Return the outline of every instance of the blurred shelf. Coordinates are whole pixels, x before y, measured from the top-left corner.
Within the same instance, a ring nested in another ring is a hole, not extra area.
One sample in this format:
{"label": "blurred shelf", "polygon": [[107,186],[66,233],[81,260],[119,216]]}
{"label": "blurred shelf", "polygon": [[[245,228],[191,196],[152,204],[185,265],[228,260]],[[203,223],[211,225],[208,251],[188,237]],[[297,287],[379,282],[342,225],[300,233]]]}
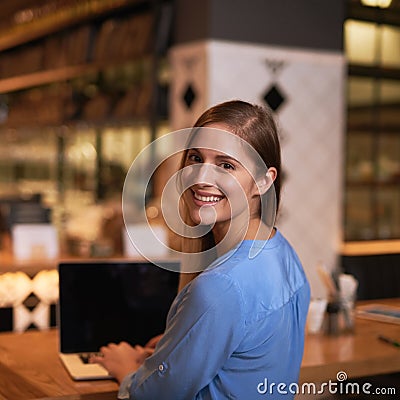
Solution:
{"label": "blurred shelf", "polygon": [[366,65],[356,64],[350,64],[348,67],[348,75],[361,76],[368,77],[368,78],[372,77],[381,79],[400,80],[400,68],[395,68],[383,66]]}
{"label": "blurred shelf", "polygon": [[[51,70],[41,71],[23,75],[8,78],[4,79],[0,79],[0,94],[2,94],[49,84],[64,81],[71,79],[80,77],[83,75],[99,72],[108,68],[117,67],[124,63],[132,62],[131,57],[126,59],[114,60],[108,62],[94,63],[64,67]],[[142,60],[146,58],[150,58],[150,56],[144,57],[143,55]]]}
{"label": "blurred shelf", "polygon": [[110,14],[110,12],[123,9],[130,6],[145,3],[141,0],[116,0],[112,1],[106,0],[81,0],[73,5],[61,7],[50,14],[43,13],[42,17],[37,17],[28,22],[15,25],[6,31],[0,32],[0,51],[2,51],[54,33],[74,25],[97,18],[101,16]]}
{"label": "blurred shelf", "polygon": [[[154,49],[154,31],[155,15],[150,6],[150,2],[137,0],[117,0],[113,1],[97,0],[83,0],[72,6],[62,7],[46,16],[40,17],[29,22],[13,27],[6,31],[0,32],[0,51],[2,55],[0,62],[1,77],[0,82],[0,94],[4,94],[87,76],[117,67],[124,68],[129,64],[152,60]],[[20,39],[12,32],[14,28],[21,31],[26,35],[25,40]],[[35,38],[34,30],[37,25],[41,30],[40,38]],[[100,15],[102,19],[90,21],[95,17]],[[17,38],[21,43],[14,43],[12,38]],[[33,40],[25,45],[18,45],[29,41],[29,37]],[[60,17],[61,24],[56,23]],[[63,18],[69,21],[65,24]]]}
{"label": "blurred shelf", "polygon": [[344,256],[356,256],[384,254],[400,254],[400,240],[375,240],[371,241],[358,241],[346,242],[342,244],[340,252]]}
{"label": "blurred shelf", "polygon": [[395,179],[391,180],[384,181],[374,180],[368,180],[362,181],[348,180],[345,185],[349,188],[372,188],[370,189],[379,188],[390,188],[399,189],[400,187],[400,180],[398,179]]}
{"label": "blurred shelf", "polygon": [[366,7],[361,4],[353,2],[349,4],[347,8],[347,14],[346,18],[348,18],[365,21],[382,24],[388,24],[396,26],[400,26],[400,13],[398,9],[388,9],[376,7]]}
{"label": "blurred shelf", "polygon": [[0,274],[8,272],[18,272],[16,271],[24,272],[29,275],[32,276],[42,270],[58,268],[57,267],[58,260],[50,260],[46,259],[42,260],[38,259],[36,260],[22,261],[16,260],[10,252],[2,251],[0,254]]}
{"label": "blurred shelf", "polygon": [[365,123],[348,123],[348,135],[363,135],[367,134],[378,135],[396,135],[396,136],[400,134],[400,125],[387,125],[383,122],[384,123],[373,125]]}

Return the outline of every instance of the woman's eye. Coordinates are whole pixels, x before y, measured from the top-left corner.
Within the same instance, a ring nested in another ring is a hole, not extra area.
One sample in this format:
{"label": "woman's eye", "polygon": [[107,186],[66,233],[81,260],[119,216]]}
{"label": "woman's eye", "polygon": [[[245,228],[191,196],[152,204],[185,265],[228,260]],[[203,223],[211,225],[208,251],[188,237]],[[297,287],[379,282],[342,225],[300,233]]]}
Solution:
{"label": "woman's eye", "polygon": [[189,154],[188,156],[188,160],[192,162],[197,162],[195,163],[201,162],[201,157],[196,154]]}
{"label": "woman's eye", "polygon": [[232,164],[228,163],[224,162],[226,163],[222,163],[221,166],[222,168],[230,170],[234,170],[234,166]]}

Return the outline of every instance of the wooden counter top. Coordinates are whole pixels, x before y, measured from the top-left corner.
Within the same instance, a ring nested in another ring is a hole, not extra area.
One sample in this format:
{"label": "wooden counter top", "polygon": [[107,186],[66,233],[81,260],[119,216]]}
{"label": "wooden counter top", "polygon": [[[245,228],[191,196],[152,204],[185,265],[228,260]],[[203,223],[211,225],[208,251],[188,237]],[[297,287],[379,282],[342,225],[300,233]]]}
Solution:
{"label": "wooden counter top", "polygon": [[23,333],[6,333],[0,334],[0,395],[9,400],[16,399],[34,399],[90,393],[109,392],[116,392],[119,386],[114,380],[87,381],[77,382],[72,380],[63,366],[58,356],[58,337],[56,328],[44,331],[30,331]]}
{"label": "wooden counter top", "polygon": [[[307,335],[300,378],[300,382],[323,382],[336,379],[336,374],[340,371],[345,371],[348,377],[359,377],[371,375],[396,372],[400,372],[400,349],[391,345],[378,340],[378,335],[383,335],[400,341],[400,325],[389,323],[368,320],[356,317],[354,333],[333,337],[322,335]],[[374,300],[369,303],[375,303],[393,305],[400,307],[400,299],[392,300]]]}

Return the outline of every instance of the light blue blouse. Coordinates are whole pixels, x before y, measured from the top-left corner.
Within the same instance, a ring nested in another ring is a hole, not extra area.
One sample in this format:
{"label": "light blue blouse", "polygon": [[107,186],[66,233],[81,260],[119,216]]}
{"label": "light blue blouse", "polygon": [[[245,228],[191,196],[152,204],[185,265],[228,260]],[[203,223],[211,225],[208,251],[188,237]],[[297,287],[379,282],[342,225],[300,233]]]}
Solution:
{"label": "light blue blouse", "polygon": [[[241,399],[245,400],[271,398],[294,398],[293,391],[298,379],[304,344],[304,330],[310,295],[309,285],[298,257],[286,239],[277,231],[273,238],[265,242],[244,241],[221,262],[214,264],[186,286],[177,296],[168,314],[166,330],[154,353],[135,374],[127,377],[121,386],[120,394],[123,399],[123,385],[130,384],[130,399],[141,400]],[[256,258],[249,259],[249,251],[252,246],[261,246]]]}

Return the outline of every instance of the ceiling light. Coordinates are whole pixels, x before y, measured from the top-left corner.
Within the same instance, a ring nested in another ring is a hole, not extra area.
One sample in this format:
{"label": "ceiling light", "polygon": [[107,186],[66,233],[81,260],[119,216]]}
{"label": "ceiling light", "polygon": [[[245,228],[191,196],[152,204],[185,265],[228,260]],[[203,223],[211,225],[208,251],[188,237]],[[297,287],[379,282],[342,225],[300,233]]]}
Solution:
{"label": "ceiling light", "polygon": [[387,8],[389,7],[392,1],[393,0],[361,0],[361,3],[366,6],[374,7]]}

